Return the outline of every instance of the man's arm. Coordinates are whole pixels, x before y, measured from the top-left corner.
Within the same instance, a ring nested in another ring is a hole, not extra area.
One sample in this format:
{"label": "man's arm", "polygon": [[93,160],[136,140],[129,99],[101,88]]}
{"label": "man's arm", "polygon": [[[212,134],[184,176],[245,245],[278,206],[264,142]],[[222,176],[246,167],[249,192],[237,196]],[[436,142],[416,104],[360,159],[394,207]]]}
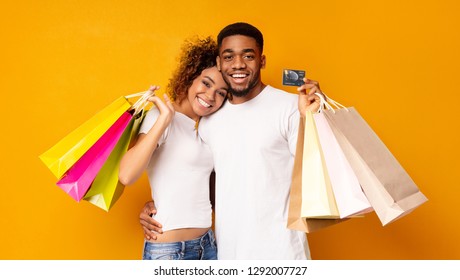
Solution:
{"label": "man's arm", "polygon": [[140,219],[140,223],[144,231],[144,235],[147,240],[156,240],[157,238],[157,234],[161,234],[163,233],[162,229],[162,225],[153,218],[152,217],[156,212],[156,208],[153,201],[147,201],[142,209],[139,217]]}

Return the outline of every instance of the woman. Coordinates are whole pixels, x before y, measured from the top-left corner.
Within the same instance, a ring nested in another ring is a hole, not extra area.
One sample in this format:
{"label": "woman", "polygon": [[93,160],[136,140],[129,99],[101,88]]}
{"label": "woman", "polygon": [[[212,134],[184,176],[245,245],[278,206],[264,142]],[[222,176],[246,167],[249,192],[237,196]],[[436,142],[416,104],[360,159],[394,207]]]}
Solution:
{"label": "woman", "polygon": [[[216,66],[217,44],[209,37],[203,40],[198,39],[186,41],[183,47],[178,67],[171,78],[167,89],[173,102],[165,94],[165,103],[155,96],[150,99],[156,105],[147,114],[142,124],[136,144],[126,153],[121,162],[119,180],[126,185],[134,183],[146,168],[156,208],[155,219],[162,224],[163,233],[155,240],[145,240],[143,259],[217,259],[217,250],[214,235],[211,229],[212,221],[212,211],[209,193],[209,182],[213,167],[211,151],[197,136],[196,128],[201,117],[214,113],[221,107],[227,95],[227,86]],[[153,92],[159,89],[157,85],[149,88]]]}

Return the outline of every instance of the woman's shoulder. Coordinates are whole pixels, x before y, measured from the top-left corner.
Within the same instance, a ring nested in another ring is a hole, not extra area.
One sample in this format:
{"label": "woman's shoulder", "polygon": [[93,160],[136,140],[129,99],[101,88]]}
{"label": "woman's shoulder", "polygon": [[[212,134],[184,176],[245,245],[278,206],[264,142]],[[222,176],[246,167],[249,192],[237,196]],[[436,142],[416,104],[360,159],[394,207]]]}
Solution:
{"label": "woman's shoulder", "polygon": [[149,109],[146,114],[145,118],[150,118],[148,119],[152,118],[157,119],[160,114],[160,112],[158,108],[157,107],[153,107]]}

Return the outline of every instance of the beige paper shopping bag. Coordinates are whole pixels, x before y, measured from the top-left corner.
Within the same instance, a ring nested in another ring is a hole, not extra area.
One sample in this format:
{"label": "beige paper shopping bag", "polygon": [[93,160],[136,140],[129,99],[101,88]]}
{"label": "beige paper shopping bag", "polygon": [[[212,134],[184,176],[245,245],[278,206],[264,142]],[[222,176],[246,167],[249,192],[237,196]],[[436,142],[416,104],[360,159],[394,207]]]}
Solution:
{"label": "beige paper shopping bag", "polygon": [[322,148],[320,143],[316,126],[312,112],[307,111],[305,118],[305,131],[303,145],[302,174],[302,202],[301,213],[303,217],[312,218],[339,218],[339,214],[336,202],[323,153]]}
{"label": "beige paper shopping bag", "polygon": [[340,146],[322,110],[322,111],[313,115],[319,139],[323,153],[336,202],[341,218],[351,217],[352,216],[365,214],[373,211],[372,207],[370,204],[361,187],[357,177]]}
{"label": "beige paper shopping bag", "polygon": [[305,127],[305,118],[301,118],[299,125],[297,145],[292,177],[289,206],[288,221],[287,228],[295,230],[304,231],[308,233],[348,220],[349,219],[328,218],[330,219],[312,218],[308,218],[302,215],[302,192],[303,185],[307,183],[308,179],[303,177],[303,161],[304,149]]}
{"label": "beige paper shopping bag", "polygon": [[329,123],[340,145],[356,174],[366,196],[384,226],[385,225],[406,215],[428,200],[401,165],[377,135],[367,123],[353,107],[347,107],[334,110],[325,110],[324,112]]}

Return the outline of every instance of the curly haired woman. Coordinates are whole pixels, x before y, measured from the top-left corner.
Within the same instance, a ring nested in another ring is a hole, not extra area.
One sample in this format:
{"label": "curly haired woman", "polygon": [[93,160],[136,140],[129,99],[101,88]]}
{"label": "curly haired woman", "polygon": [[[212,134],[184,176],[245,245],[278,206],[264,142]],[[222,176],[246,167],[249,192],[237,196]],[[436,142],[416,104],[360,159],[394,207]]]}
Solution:
{"label": "curly haired woman", "polygon": [[[133,184],[146,169],[156,209],[155,218],[162,226],[162,234],[155,240],[144,240],[143,259],[185,259],[189,260],[210,259],[217,259],[217,249],[214,234],[212,230],[212,210],[209,192],[209,184],[213,166],[212,154],[208,147],[203,143],[197,135],[196,127],[201,117],[212,114],[221,107],[228,94],[227,86],[216,66],[217,44],[212,38],[208,37],[204,39],[193,39],[185,42],[179,60],[179,64],[167,86],[170,98],[165,95],[165,103],[157,95],[149,99],[156,105],[147,114],[142,124],[136,144],[126,153],[121,162],[119,180],[126,185]],[[153,85],[150,90],[154,92],[160,88]]]}

